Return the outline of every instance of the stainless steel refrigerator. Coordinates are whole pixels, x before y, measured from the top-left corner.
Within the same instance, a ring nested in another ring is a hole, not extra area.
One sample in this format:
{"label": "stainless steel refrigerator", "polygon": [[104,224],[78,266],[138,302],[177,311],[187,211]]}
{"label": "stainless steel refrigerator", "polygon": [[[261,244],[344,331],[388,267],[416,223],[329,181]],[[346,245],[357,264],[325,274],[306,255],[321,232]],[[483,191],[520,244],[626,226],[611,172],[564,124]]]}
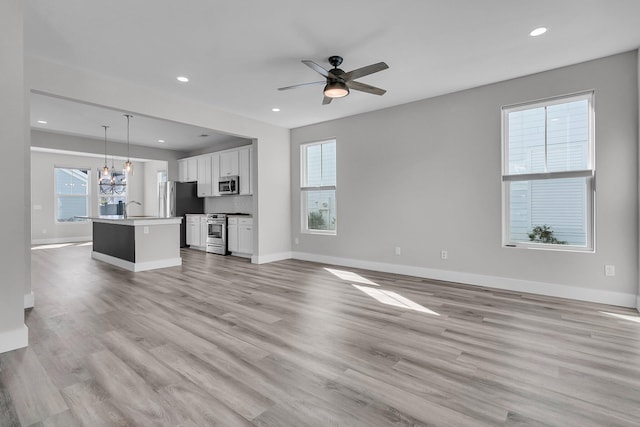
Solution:
{"label": "stainless steel refrigerator", "polygon": [[186,219],[185,214],[199,214],[204,213],[204,198],[197,198],[197,184],[194,182],[183,183],[170,181],[171,182],[160,182],[158,190],[159,210],[158,217],[183,217],[180,227],[180,247],[186,247]]}

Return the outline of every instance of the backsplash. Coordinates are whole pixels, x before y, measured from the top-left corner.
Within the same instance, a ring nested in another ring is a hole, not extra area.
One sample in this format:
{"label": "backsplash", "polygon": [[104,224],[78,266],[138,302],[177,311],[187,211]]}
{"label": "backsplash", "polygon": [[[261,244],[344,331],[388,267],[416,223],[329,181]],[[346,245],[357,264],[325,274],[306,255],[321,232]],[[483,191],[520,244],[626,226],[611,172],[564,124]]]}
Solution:
{"label": "backsplash", "polygon": [[253,196],[221,196],[219,197],[206,197],[204,205],[206,213],[242,213],[253,214]]}

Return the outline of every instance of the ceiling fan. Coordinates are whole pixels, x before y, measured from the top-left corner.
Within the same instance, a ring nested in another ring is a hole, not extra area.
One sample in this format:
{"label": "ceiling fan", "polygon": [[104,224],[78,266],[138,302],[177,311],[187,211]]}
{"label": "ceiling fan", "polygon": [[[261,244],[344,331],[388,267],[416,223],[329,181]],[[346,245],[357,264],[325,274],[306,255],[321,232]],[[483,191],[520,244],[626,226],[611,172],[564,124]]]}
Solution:
{"label": "ceiling fan", "polygon": [[383,95],[386,90],[356,81],[354,80],[389,68],[386,63],[381,62],[353,70],[348,73],[337,67],[343,62],[343,58],[339,56],[330,56],[327,61],[335,68],[328,70],[310,60],[302,60],[303,63],[326,78],[326,81],[321,81],[301,84],[278,88],[278,90],[288,90],[304,86],[325,84],[323,101],[323,105],[329,104],[333,98],[340,98],[348,95],[351,90],[356,90],[377,95]]}

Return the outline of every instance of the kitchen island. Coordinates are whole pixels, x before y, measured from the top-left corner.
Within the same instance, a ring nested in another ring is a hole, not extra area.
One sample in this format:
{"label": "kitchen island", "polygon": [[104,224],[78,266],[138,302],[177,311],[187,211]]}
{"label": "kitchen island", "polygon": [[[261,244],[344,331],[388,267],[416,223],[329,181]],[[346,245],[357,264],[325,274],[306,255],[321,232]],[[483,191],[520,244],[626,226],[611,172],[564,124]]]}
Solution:
{"label": "kitchen island", "polygon": [[182,260],[180,256],[180,229],[181,217],[162,218],[156,217],[129,217],[125,219],[121,216],[104,216],[100,217],[90,217],[93,223],[93,247],[92,258],[135,272],[182,265]]}

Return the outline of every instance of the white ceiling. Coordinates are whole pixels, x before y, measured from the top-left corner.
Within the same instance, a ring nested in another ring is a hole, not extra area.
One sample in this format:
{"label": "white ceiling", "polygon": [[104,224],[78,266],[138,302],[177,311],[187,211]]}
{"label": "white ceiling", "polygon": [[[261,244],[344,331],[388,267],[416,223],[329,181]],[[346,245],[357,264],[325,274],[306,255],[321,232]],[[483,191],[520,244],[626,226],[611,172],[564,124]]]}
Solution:
{"label": "white ceiling", "polygon": [[[25,50],[27,54],[124,80],[211,105],[224,110],[283,127],[292,128],[388,107],[635,49],[640,46],[640,0],[548,0],[526,1],[504,0],[327,0],[315,3],[295,0],[242,0],[238,1],[192,0],[185,2],[170,0],[114,0],[102,2],[79,0],[30,0],[25,3]],[[382,97],[354,91],[347,97],[322,106],[322,86],[310,86],[288,91],[277,91],[278,87],[321,80],[320,76],[299,61],[308,58],[330,69],[327,59],[331,54],[345,57],[341,68],[347,71],[384,60],[391,68],[359,80],[388,90]],[[544,25],[550,29],[545,35],[535,38],[528,36],[529,30]],[[190,82],[185,84],[176,82],[177,75],[189,76]],[[142,118],[135,117],[136,125],[141,127]],[[270,111],[274,106],[282,110],[277,113]],[[157,138],[152,131],[147,138]]]}
{"label": "white ceiling", "polygon": [[[208,146],[238,142],[250,143],[250,140],[236,137],[208,129],[146,116],[131,112],[127,112],[40,94],[32,93],[30,97],[31,111],[31,128],[40,130],[93,138],[104,140],[105,135],[103,125],[109,126],[107,130],[107,141],[127,143],[127,121],[124,114],[131,114],[129,138],[131,144],[181,151],[189,151],[198,150]],[[38,120],[46,120],[46,124],[38,123]]]}

